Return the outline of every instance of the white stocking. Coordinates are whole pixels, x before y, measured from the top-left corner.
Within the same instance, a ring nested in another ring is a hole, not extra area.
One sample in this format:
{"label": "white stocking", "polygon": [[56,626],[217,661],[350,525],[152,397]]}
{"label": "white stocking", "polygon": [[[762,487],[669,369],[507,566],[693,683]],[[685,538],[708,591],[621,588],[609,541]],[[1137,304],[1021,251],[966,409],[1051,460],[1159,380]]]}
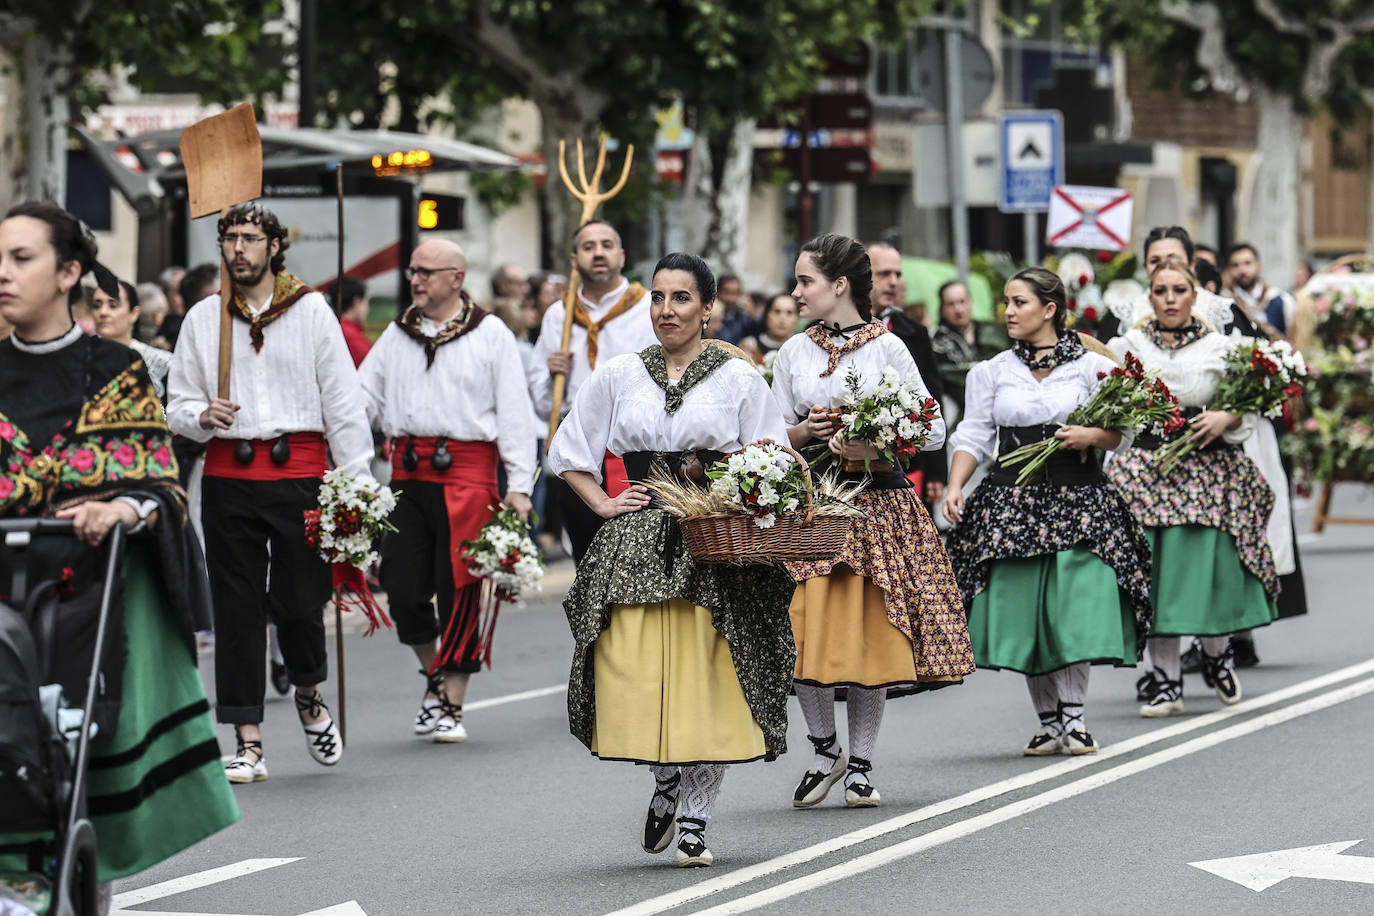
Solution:
{"label": "white stocking", "polygon": [[[796,683],[794,687],[807,727],[809,737],[817,739],[825,739],[836,735],[834,708],[834,688],[819,687]],[[832,759],[817,752],[813,757],[810,769],[828,773],[836,762]],[[838,756],[840,749],[832,746],[829,751]]]}
{"label": "white stocking", "polygon": [[[886,688],[873,689],[856,687],[850,687],[848,691],[847,708],[848,729],[851,762],[856,758],[872,763],[872,756],[883,715],[887,693]],[[846,776],[846,786],[857,780],[867,782],[864,772],[851,770]]]}
{"label": "white stocking", "polygon": [[1027,675],[1026,680],[1033,706],[1039,718],[1042,728],[1048,735],[1057,736],[1062,732],[1059,719],[1058,706],[1058,693],[1052,675]]}
{"label": "white stocking", "polygon": [[1161,636],[1148,639],[1149,654],[1151,662],[1164,678],[1170,681],[1179,681],[1181,677],[1180,638],[1176,636]]}
{"label": "white stocking", "polygon": [[680,796],[681,791],[680,768],[676,766],[669,766],[651,765],[649,768],[656,781],[656,792],[650,804],[663,814],[672,809],[672,805],[665,801],[663,795],[669,796],[674,804]]}
{"label": "white stocking", "polygon": [[682,767],[683,783],[679,806],[680,818],[692,818],[705,822],[710,820],[712,807],[717,796],[726,770],[726,766],[717,764],[701,764]]}
{"label": "white stocking", "polygon": [[1227,651],[1230,645],[1230,636],[1218,636],[1216,637],[1199,637],[1204,656],[1215,659],[1220,658],[1224,659],[1224,668],[1234,669],[1233,654]]}
{"label": "white stocking", "polygon": [[1050,674],[1057,692],[1057,709],[1060,725],[1064,732],[1075,731],[1086,731],[1083,717],[1090,667],[1085,661],[1067,666]]}

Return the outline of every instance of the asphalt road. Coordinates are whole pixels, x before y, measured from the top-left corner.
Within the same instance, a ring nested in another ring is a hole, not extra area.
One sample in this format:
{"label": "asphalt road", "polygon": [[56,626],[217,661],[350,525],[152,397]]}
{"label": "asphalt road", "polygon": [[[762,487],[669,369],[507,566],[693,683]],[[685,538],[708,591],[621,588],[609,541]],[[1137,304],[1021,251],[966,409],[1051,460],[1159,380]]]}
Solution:
{"label": "asphalt road", "polygon": [[[1019,752],[1036,725],[1021,677],[1009,673],[979,672],[960,687],[889,703],[872,775],[885,800],[879,809],[846,810],[837,792],[819,809],[795,811],[789,795],[809,759],[801,717],[794,704],[789,753],[778,761],[731,768],[708,833],[715,867],[680,871],[671,855],[644,855],[637,840],[653,781],[642,767],[596,761],[568,734],[563,692],[572,647],[555,588],[499,622],[494,670],[474,678],[465,719],[472,738],[462,745],[435,745],[409,736],[422,685],[412,655],[389,635],[346,635],[349,739],[343,763],[329,770],[309,760],[290,703],[274,699],[264,727],[270,781],[234,790],[244,816],[239,824],[116,888],[116,906],[130,913],[233,914],[360,914],[749,912],[882,914],[1195,912],[1224,913],[1374,913],[1374,629],[1369,624],[1374,528],[1334,527],[1302,544],[1312,613],[1259,632],[1260,668],[1242,673],[1246,702],[1225,711],[1195,675],[1186,679],[1187,716],[1161,721],[1138,717],[1131,669],[1094,669],[1086,716],[1104,751],[1093,758],[1026,759]],[[1336,842],[1361,841],[1318,867],[1277,860],[1278,874],[1327,874],[1345,878],[1289,877],[1259,892],[1189,864]],[[1374,515],[1374,494],[1354,488],[1338,492],[1337,507],[1348,514]],[[224,727],[221,746],[232,753],[232,732]]]}

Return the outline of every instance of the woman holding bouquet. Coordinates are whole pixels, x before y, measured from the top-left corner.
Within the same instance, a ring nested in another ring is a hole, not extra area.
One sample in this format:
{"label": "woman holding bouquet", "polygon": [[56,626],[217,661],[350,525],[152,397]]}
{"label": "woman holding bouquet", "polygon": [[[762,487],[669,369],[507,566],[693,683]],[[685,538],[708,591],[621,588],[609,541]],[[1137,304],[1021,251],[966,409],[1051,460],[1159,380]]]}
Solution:
{"label": "woman holding bouquet", "polygon": [[[1121,432],[1065,423],[1072,411],[1089,400],[1114,365],[1111,359],[1086,349],[1077,334],[1066,329],[1066,289],[1054,272],[1033,267],[1017,273],[1005,288],[1007,328],[1015,346],[970,370],[966,390],[966,413],[951,441],[952,464],[943,513],[955,526],[947,541],[968,612],[975,657],[980,666],[1023,672],[1040,725],[1022,753],[1032,756],[1094,753],[1099,747],[1084,725],[1086,691],[1090,664],[1134,665],[1150,623],[1149,551],[1139,524],[1101,469],[1102,452],[1120,445]],[[1023,485],[1017,485],[1018,470],[997,459],[987,477],[965,503],[963,488],[980,462],[1052,436],[1064,445]]]}
{"label": "woman holding bouquet", "polygon": [[1107,471],[1126,496],[1147,533],[1154,560],[1152,591],[1156,617],[1149,648],[1157,690],[1140,712],[1149,718],[1179,715],[1183,710],[1179,647],[1181,635],[1199,635],[1203,653],[1203,677],[1225,705],[1240,702],[1241,693],[1228,636],[1273,621],[1279,585],[1266,528],[1275,496],[1241,446],[1257,427],[1258,416],[1207,408],[1223,378],[1226,358],[1235,341],[1211,330],[1193,314],[1197,281],[1184,261],[1169,257],[1152,270],[1149,291],[1153,315],[1108,344],[1115,354],[1133,353],[1149,368],[1157,369],[1190,417],[1191,430],[1186,434],[1198,447],[1169,470],[1161,470],[1155,451],[1164,443],[1154,436],[1143,436]]}
{"label": "woman holding bouquet", "polygon": [[787,696],[795,651],[786,610],[794,584],[781,568],[697,565],[684,548],[676,519],[653,505],[645,486],[636,483],[612,499],[603,488],[601,469],[606,450],[624,459],[630,480],[646,480],[654,472],[705,487],[705,468],[725,454],[764,437],[782,442],[786,429],[761,375],[751,365],[702,339],[715,300],[715,279],[705,262],[693,254],[669,254],[658,263],[652,280],[651,319],[660,344],[607,361],[585,382],[551,444],[548,464],[606,522],[594,538],[563,604],[576,642],[568,689],[571,731],[599,758],[649,764],[657,782],[646,817],[641,845],[649,853],[660,853],[672,842],[676,815],[678,865],[711,865],[704,832],[727,764],[774,758],[785,751]]}
{"label": "woman holding bouquet", "polygon": [[[831,560],[787,564],[798,585],[790,608],[797,650],[795,687],[816,755],[793,795],[797,808],[817,805],[843,776],[846,806],[877,806],[880,796],[870,779],[874,748],[889,687],[911,692],[958,683],[975,669],[957,585],[934,524],[902,470],[863,441],[842,441],[831,411],[849,396],[866,397],[885,384],[884,374],[909,381],[922,402],[930,396],[904,343],[871,318],[872,273],[866,249],[853,239],[831,233],[808,242],[797,259],[794,295],[803,317],[817,323],[782,346],[775,360],[773,392],[788,424],[793,447],[825,442],[831,455],[857,469],[839,476],[864,481],[868,488],[857,500],[867,519],[852,526],[843,550]],[[847,686],[848,756],[837,741],[834,713],[834,688]],[[937,413],[932,417],[922,449],[940,449],[945,427]]]}

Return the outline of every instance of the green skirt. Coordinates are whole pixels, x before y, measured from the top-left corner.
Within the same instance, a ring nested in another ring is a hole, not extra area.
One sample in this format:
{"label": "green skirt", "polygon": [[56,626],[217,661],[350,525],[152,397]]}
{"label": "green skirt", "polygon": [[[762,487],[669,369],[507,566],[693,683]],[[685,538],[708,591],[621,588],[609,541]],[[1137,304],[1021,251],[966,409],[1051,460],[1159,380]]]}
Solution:
{"label": "green skirt", "polygon": [[1243,565],[1231,534],[1218,528],[1188,524],[1165,527],[1145,527],[1145,533],[1153,554],[1152,591],[1156,614],[1152,636],[1219,636],[1270,624],[1277,616],[1276,604],[1267,594],[1260,580]]}
{"label": "green skirt", "polygon": [[973,599],[968,622],[975,660],[979,668],[1008,669],[1031,675],[1043,674],[1080,662],[1132,665],[1138,660],[1134,611],[1128,595],[1120,589],[1115,571],[1085,547],[1079,546],[1031,558],[995,559],[989,565],[988,585]]}
{"label": "green skirt", "polygon": [[[123,698],[114,735],[94,741],[86,785],[90,818],[97,832],[99,880],[105,882],[135,874],[187,848],[238,819],[238,810],[225,776],[209,708],[197,667],[173,622],[153,555],[144,545],[133,545],[125,562],[124,621],[129,650],[123,676]],[[27,869],[27,856],[13,848],[27,838],[0,834],[0,871]]]}

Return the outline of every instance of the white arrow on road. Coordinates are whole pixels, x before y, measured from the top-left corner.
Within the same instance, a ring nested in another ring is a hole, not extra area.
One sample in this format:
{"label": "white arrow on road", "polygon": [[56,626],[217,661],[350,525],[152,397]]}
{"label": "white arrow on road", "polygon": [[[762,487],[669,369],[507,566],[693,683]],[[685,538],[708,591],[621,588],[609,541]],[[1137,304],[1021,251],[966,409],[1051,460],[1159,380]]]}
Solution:
{"label": "white arrow on road", "polygon": [[1374,857],[1339,855],[1346,849],[1363,841],[1353,840],[1262,853],[1189,863],[1190,865],[1259,892],[1290,878],[1305,878],[1374,884]]}
{"label": "white arrow on road", "polygon": [[[251,859],[173,879],[143,888],[118,894],[113,897],[111,916],[248,916],[248,914],[217,914],[135,910],[129,908],[268,869],[300,861],[300,857]],[[300,916],[368,916],[355,899],[343,903],[311,911]]]}

